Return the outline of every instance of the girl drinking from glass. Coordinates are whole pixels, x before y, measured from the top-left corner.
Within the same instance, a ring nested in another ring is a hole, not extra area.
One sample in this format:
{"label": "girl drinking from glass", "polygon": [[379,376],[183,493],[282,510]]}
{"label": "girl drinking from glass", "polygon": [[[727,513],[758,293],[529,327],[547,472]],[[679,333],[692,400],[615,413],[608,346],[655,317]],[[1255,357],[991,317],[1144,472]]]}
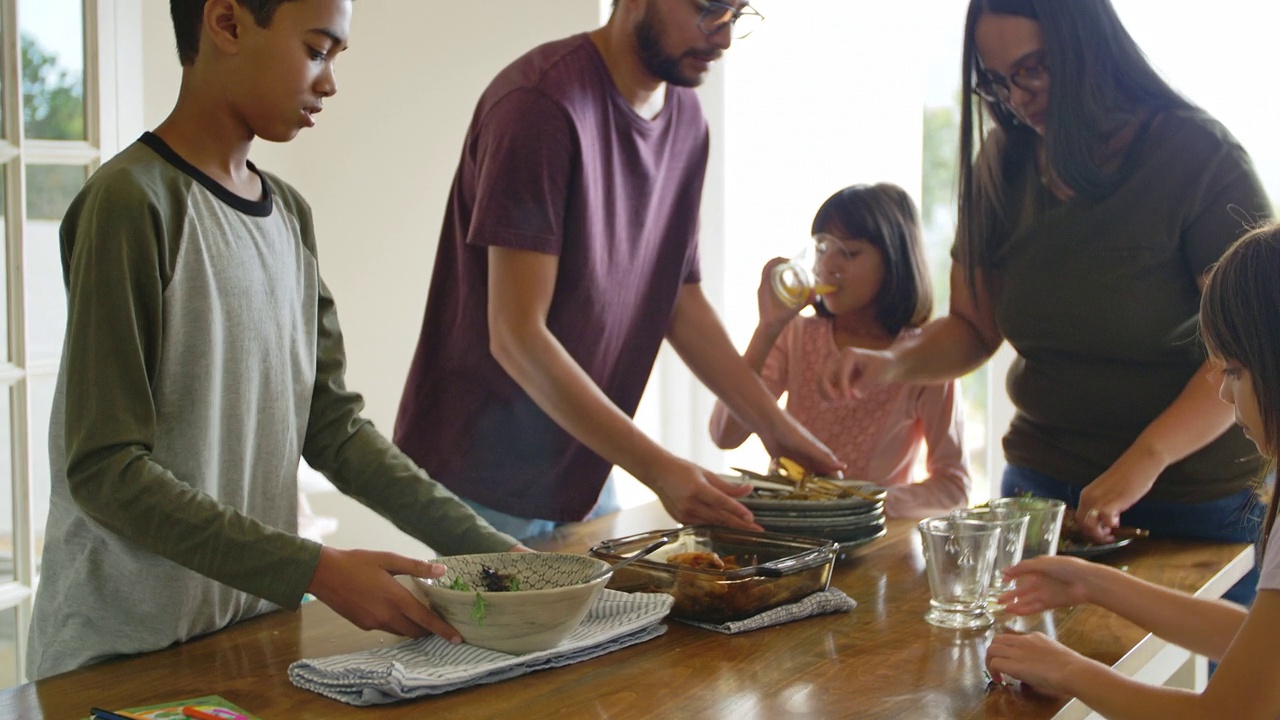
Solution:
{"label": "girl drinking from glass", "polygon": [[[1146,685],[1121,675],[1105,665],[1082,656],[1039,633],[997,635],[987,653],[987,664],[993,676],[1012,675],[1042,693],[1076,697],[1107,718],[1275,718],[1280,716],[1280,685],[1272,681],[1280,665],[1275,652],[1280,645],[1280,535],[1274,531],[1278,498],[1273,493],[1262,534],[1264,550],[1257,596],[1250,610],[1226,601],[1200,599],[1134,578],[1117,569],[1072,558],[1042,557],[1021,563],[1005,573],[1017,586],[1000,598],[1010,613],[1023,614],[1090,602],[1122,616],[1161,638],[1220,662],[1203,693]],[[1273,466],[1280,449],[1280,282],[1280,224],[1251,232],[1230,249],[1210,275],[1200,306],[1201,332],[1220,377],[1218,396],[1234,409],[1235,421]]]}
{"label": "girl drinking from glass", "polygon": [[[820,207],[812,224],[816,279],[815,316],[803,316],[776,295],[770,281],[775,268],[786,261],[778,257],[765,265],[758,293],[760,321],[743,356],[775,395],[788,394],[786,410],[846,463],[845,477],[873,482],[889,487],[885,510],[889,517],[921,518],[967,505],[970,480],[962,439],[963,411],[957,382],[926,384],[892,383],[857,398],[828,401],[819,396],[819,377],[843,347],[883,349],[911,341],[932,311],[932,295],[924,258],[917,211],[910,197],[898,186],[885,184],[851,186],[836,193]],[[739,446],[751,433],[719,402],[711,418],[711,434],[716,444],[725,449]],[[914,483],[913,467],[922,444],[927,445],[927,477]]]}

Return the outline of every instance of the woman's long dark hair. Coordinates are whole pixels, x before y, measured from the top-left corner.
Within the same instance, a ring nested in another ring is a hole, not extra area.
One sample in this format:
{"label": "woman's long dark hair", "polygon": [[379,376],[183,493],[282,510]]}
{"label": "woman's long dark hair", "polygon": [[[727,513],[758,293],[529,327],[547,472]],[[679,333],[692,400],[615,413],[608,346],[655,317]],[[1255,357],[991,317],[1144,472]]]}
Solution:
{"label": "woman's long dark hair", "polygon": [[[813,219],[811,234],[815,236],[821,233],[867,241],[881,251],[885,268],[881,287],[875,299],[875,317],[889,335],[896,336],[902,329],[919,327],[929,320],[933,306],[932,290],[923,248],[919,216],[914,203],[906,191],[894,184],[880,183],[873,185],[855,185],[838,191],[823,203]],[[818,313],[826,318],[831,316],[819,300],[816,306]]]}
{"label": "woman's long dark hair", "polygon": [[[970,91],[980,67],[974,36],[978,20],[985,12],[1026,18],[1040,24],[1049,78],[1048,111],[1044,138],[1046,159],[1059,180],[1077,195],[1102,198],[1114,191],[1130,172],[1127,164],[1108,152],[1109,145],[1137,119],[1150,118],[1167,109],[1193,107],[1159,76],[1118,18],[1110,0],[971,0],[966,19],[962,68],[963,107],[961,120],[957,238],[970,282],[976,287],[977,271],[986,269],[1016,223],[1004,211],[1005,189],[1009,180],[1035,162],[1038,133],[1019,122],[1005,105],[978,100]],[[994,119],[997,126],[988,137],[984,119]]]}
{"label": "woman's long dark hair", "polygon": [[[1269,461],[1267,471],[1275,469],[1277,455],[1280,451],[1280,282],[1280,223],[1253,230],[1232,245],[1210,272],[1200,305],[1200,332],[1210,356],[1220,362],[1236,362],[1248,370],[1263,427],[1259,443],[1261,452]],[[1264,541],[1272,530],[1280,504],[1280,494],[1274,492],[1263,530]]]}

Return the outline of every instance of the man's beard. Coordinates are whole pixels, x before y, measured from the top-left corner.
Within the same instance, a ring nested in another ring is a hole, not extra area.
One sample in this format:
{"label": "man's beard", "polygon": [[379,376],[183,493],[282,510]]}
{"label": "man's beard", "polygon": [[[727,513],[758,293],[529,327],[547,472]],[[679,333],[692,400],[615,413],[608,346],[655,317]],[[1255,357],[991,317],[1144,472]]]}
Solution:
{"label": "man's beard", "polygon": [[636,26],[634,34],[642,65],[651,76],[669,84],[682,87],[696,87],[702,84],[705,76],[701,74],[687,74],[682,69],[682,62],[687,56],[711,62],[718,58],[721,52],[717,49],[691,50],[679,56],[670,55],[662,47],[660,27],[657,20],[650,12],[651,6],[646,8],[645,13]]}

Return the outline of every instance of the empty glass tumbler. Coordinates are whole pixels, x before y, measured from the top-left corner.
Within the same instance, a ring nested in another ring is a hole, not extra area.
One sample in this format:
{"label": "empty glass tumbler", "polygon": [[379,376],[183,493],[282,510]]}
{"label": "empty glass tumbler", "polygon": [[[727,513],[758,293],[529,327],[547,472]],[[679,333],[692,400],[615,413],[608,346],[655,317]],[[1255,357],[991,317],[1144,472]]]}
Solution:
{"label": "empty glass tumbler", "polygon": [[1043,555],[1056,555],[1066,506],[1064,501],[1050,498],[1020,496],[991,499],[989,507],[1027,512],[1029,518],[1022,557],[1027,559]]}
{"label": "empty glass tumbler", "polygon": [[923,520],[918,524],[930,589],[930,608],[925,615],[926,621],[937,626],[954,629],[984,628],[992,624],[993,619],[986,611],[986,600],[1000,536],[999,528],[989,523],[946,517],[935,517]]}
{"label": "empty glass tumbler", "polygon": [[1013,588],[1013,583],[1004,580],[1004,571],[1016,564],[1022,559],[1029,517],[1025,511],[1003,508],[978,507],[953,510],[950,517],[988,523],[999,528],[1000,536],[992,572],[992,579],[987,598],[989,604],[997,603],[999,596]]}

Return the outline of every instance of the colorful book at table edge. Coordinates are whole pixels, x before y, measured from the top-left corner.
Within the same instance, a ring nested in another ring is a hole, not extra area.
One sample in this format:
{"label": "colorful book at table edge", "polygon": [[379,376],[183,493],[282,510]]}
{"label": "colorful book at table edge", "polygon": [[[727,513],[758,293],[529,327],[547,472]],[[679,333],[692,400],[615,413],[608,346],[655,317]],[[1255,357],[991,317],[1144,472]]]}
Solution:
{"label": "colorful book at table edge", "polygon": [[194,720],[251,720],[246,716],[224,708],[210,707],[184,706],[181,710],[183,715]]}
{"label": "colorful book at table edge", "polygon": [[[257,716],[252,714],[221,696],[215,695],[198,696],[165,703],[132,707],[115,711],[93,708],[88,720],[184,720],[207,717],[211,717],[215,720],[262,720]],[[193,715],[183,710],[191,710],[201,714]]]}

